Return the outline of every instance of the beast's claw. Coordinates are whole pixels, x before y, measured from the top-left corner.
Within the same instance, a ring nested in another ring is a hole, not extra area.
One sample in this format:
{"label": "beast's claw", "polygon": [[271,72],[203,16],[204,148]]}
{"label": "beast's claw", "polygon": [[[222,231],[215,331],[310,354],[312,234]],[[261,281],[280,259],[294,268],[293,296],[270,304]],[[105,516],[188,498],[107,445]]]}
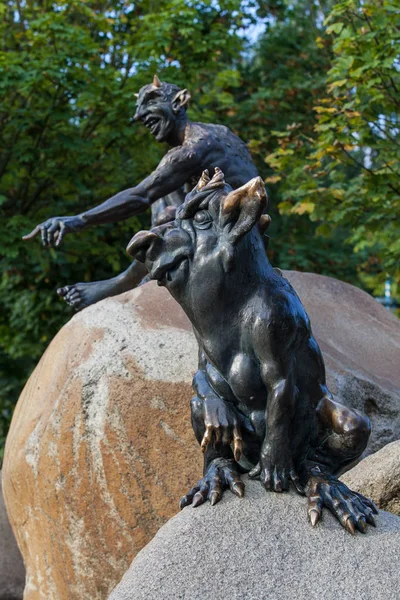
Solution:
{"label": "beast's claw", "polygon": [[351,491],[346,485],[330,475],[326,475],[320,472],[314,472],[309,481],[307,493],[308,497],[308,516],[313,526],[317,523],[322,513],[322,507],[324,506],[328,508],[346,530],[354,536],[357,530],[361,533],[366,533],[368,523],[375,526],[375,521],[373,517],[372,501],[365,498],[360,494]]}
{"label": "beast's claw", "polygon": [[252,469],[249,471],[248,475],[251,479],[255,478],[254,479],[259,477],[261,472],[261,467],[259,463]]}
{"label": "beast's claw", "polygon": [[221,497],[219,493],[214,491],[210,495],[210,503],[212,506],[216,504],[220,499]]}
{"label": "beast's claw", "polygon": [[362,533],[365,533],[367,528],[367,525],[365,517],[359,517],[356,522],[357,529]]}
{"label": "beast's claw", "polygon": [[228,488],[237,496],[243,497],[245,486],[241,480],[237,468],[236,462],[232,459],[217,458],[211,462],[203,479],[194,487],[181,499],[180,504],[181,509],[191,504],[194,508],[204,503],[208,500],[212,506],[221,500],[224,490]]}
{"label": "beast's claw", "polygon": [[345,527],[352,535],[355,535],[356,531],[356,529],[353,521],[351,517],[349,517],[346,522]]}
{"label": "beast's claw", "polygon": [[193,498],[192,503],[192,505],[194,508],[202,504],[206,501],[207,497],[207,495],[204,495],[202,491],[198,491]]}
{"label": "beast's claw", "polygon": [[376,527],[376,524],[372,511],[368,511],[370,512],[366,512],[366,517],[367,523],[373,526],[374,527]]}
{"label": "beast's claw", "polygon": [[235,482],[231,487],[231,491],[237,495],[237,496],[242,497],[244,496],[245,486],[243,482]]}
{"label": "beast's claw", "polygon": [[320,518],[320,514],[317,509],[312,509],[308,511],[308,515],[312,526],[315,527],[315,526],[318,522]]}

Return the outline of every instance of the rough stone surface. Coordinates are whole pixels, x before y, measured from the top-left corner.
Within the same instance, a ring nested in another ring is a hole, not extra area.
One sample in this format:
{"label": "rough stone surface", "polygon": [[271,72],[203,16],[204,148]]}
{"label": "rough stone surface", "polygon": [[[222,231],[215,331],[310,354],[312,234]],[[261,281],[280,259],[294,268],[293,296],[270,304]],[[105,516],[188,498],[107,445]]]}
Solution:
{"label": "rough stone surface", "polygon": [[160,526],[177,511],[179,498],[201,474],[201,456],[190,425],[191,380],[196,363],[195,345],[186,320],[166,291],[146,285],[132,293],[89,308],[75,316],[54,338],[23,391],[17,406],[8,438],[3,469],[5,498],[12,523],[28,571],[24,600],[104,600],[126,570],[135,554],[152,538]]}
{"label": "rough stone surface", "polygon": [[313,530],[306,518],[306,500],[292,493],[279,495],[265,492],[260,483],[246,480],[246,495],[242,500],[227,493],[220,503],[212,507],[208,504],[195,509],[188,507],[162,527],[153,540],[140,552],[119,584],[110,596],[108,600],[299,600],[303,599],[312,600],[385,600],[398,597],[400,578],[398,559],[400,552],[400,517],[381,511],[377,517],[377,528],[353,537],[343,529],[331,515],[325,512],[322,522]]}
{"label": "rough stone surface", "polygon": [[[103,600],[122,576],[134,556],[175,512],[179,498],[201,475],[201,457],[190,426],[189,401],[192,396],[191,381],[197,363],[197,350],[188,320],[166,290],[153,284],[147,284],[131,292],[104,301],[79,313],[55,337],[26,385],[17,406],[7,442],[3,473],[5,497],[10,517],[27,569],[25,600]],[[326,360],[329,384],[338,399],[367,412],[372,419],[374,430],[371,445],[372,450],[400,437],[400,357],[400,325],[397,319],[366,294],[351,286],[325,277],[289,272],[288,276],[305,304]]]}
{"label": "rough stone surface", "polygon": [[326,365],[328,386],[337,400],[368,415],[372,424],[372,433],[367,453],[374,452],[389,443],[400,438],[400,320],[382,306],[368,294],[353,286],[324,276],[294,272],[285,272],[303,302],[310,317],[313,331],[322,351]]}
{"label": "rough stone surface", "polygon": [[372,498],[379,508],[400,515],[400,441],[396,441],[389,444],[374,454],[365,458],[355,467],[343,475],[341,479],[352,489]]}
{"label": "rough stone surface", "polygon": [[0,470],[0,600],[22,600],[25,582],[25,570],[21,554],[19,550],[12,530],[9,522],[5,506],[2,492],[1,475]]}

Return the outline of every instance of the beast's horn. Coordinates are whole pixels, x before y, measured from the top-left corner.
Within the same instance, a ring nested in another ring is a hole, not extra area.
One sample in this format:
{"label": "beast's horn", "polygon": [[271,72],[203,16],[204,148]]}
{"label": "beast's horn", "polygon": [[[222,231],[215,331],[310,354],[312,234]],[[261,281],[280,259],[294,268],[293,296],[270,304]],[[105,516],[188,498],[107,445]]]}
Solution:
{"label": "beast's horn", "polygon": [[203,171],[200,179],[198,183],[197,188],[199,190],[206,186],[210,181],[209,173],[207,169]]}
{"label": "beast's horn", "polygon": [[224,178],[224,174],[219,167],[215,167],[215,171],[210,183],[213,184],[225,184]]}
{"label": "beast's horn", "polygon": [[161,82],[157,75],[158,74],[155,74],[153,80],[153,87],[160,88],[161,88]]}

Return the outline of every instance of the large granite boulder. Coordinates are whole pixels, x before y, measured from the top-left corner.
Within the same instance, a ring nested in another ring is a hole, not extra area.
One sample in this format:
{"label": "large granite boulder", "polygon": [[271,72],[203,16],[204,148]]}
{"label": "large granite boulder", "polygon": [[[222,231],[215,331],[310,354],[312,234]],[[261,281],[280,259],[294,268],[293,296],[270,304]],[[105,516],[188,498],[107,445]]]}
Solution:
{"label": "large granite boulder", "polygon": [[389,444],[374,454],[367,457],[352,469],[343,475],[341,479],[352,489],[372,498],[379,508],[396,514],[400,516],[400,441],[396,441]]}
{"label": "large granite boulder", "polygon": [[227,492],[221,502],[214,506],[207,504],[195,509],[188,507],[162,527],[153,540],[140,552],[119,584],[110,596],[108,600],[261,600],[350,600],[386,600],[399,597],[400,575],[398,560],[400,553],[400,517],[381,511],[377,517],[377,529],[369,528],[367,534],[358,534],[354,537],[347,533],[326,510],[322,521],[314,530],[306,519],[306,500],[294,493],[280,495],[265,491],[259,482],[246,480],[246,495],[240,499]]}
{"label": "large granite boulder", "polygon": [[104,600],[128,567],[133,557],[154,535],[161,525],[177,511],[179,498],[201,473],[201,456],[190,425],[191,380],[196,361],[195,344],[187,321],[165,290],[152,286],[145,286],[130,294],[107,300],[76,315],[54,338],[25,387],[16,408],[6,445],[3,469],[4,494],[9,514],[27,569],[27,581],[24,600]]}
{"label": "large granite boulder", "polygon": [[[7,442],[3,472],[4,492],[10,519],[27,568],[26,600],[103,600],[125,572],[134,556],[175,512],[179,498],[201,474],[201,455],[190,426],[189,401],[192,396],[191,379],[197,363],[197,350],[188,320],[166,290],[150,283],[126,294],[106,300],[77,314],[54,338],[23,391],[15,412]],[[400,437],[400,375],[399,370],[400,322],[363,291],[335,280],[311,274],[287,273],[309,311],[315,333],[325,355],[329,385],[338,398],[369,413],[374,427],[371,450]]]}
{"label": "large granite boulder", "polygon": [[10,525],[5,506],[2,492],[1,471],[0,472],[0,600],[22,600],[25,583],[25,570],[21,554],[19,550],[12,530]]}
{"label": "large granite boulder", "polygon": [[301,298],[311,319],[313,331],[322,351],[326,365],[328,386],[337,400],[368,415],[372,424],[372,432],[367,453],[373,453],[388,443],[400,438],[400,320],[382,306],[368,294],[351,285],[323,276],[290,272],[286,274]]}

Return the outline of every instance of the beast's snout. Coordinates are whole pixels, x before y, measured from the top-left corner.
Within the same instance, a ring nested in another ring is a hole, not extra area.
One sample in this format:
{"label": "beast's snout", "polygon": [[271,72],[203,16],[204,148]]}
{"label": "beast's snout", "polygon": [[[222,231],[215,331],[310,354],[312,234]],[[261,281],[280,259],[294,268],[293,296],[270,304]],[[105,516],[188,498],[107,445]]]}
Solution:
{"label": "beast's snout", "polygon": [[158,234],[153,231],[140,231],[132,238],[127,247],[127,253],[141,262],[145,262],[147,253],[152,246],[162,243],[162,239]]}
{"label": "beast's snout", "polygon": [[145,263],[150,275],[151,279],[155,279],[164,284],[164,281],[172,281],[172,273],[176,271],[178,266],[185,259],[190,257],[192,253],[192,249],[189,235],[177,224],[176,220],[153,228],[149,231],[141,231],[134,236],[127,247],[127,252],[134,258]]}

